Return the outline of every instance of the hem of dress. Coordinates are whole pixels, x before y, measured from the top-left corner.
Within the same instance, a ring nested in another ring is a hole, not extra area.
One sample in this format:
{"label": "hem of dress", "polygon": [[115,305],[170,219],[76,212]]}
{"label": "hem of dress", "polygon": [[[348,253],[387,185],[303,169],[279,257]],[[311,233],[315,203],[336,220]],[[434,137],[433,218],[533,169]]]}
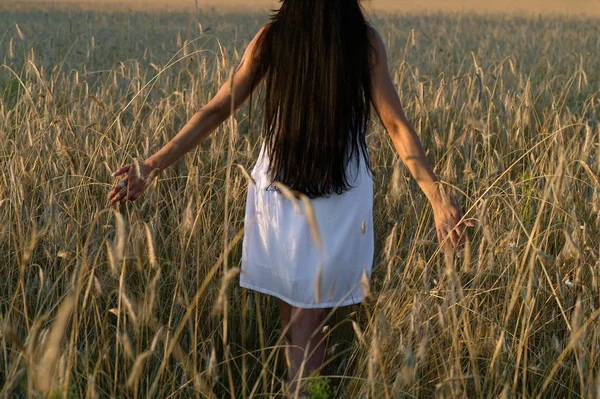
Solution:
{"label": "hem of dress", "polygon": [[250,289],[258,292],[276,297],[282,300],[290,305],[298,308],[307,309],[332,308],[337,308],[341,307],[348,306],[360,303],[365,299],[360,296],[348,299],[342,302],[329,302],[314,304],[305,304],[290,300],[284,296],[280,294],[273,291],[240,281],[240,286],[243,288]]}

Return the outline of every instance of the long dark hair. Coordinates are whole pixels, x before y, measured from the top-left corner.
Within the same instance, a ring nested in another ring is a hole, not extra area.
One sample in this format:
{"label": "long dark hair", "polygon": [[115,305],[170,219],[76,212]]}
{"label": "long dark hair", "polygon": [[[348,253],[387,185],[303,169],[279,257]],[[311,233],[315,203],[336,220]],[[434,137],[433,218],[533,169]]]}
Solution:
{"label": "long dark hair", "polygon": [[345,167],[354,160],[358,168],[362,157],[370,172],[365,133],[370,114],[371,98],[369,25],[364,16],[358,0],[281,0],[280,10],[275,12],[260,39],[259,73],[266,77],[263,133],[269,162],[271,183],[279,182],[312,198],[341,194],[353,188]]}

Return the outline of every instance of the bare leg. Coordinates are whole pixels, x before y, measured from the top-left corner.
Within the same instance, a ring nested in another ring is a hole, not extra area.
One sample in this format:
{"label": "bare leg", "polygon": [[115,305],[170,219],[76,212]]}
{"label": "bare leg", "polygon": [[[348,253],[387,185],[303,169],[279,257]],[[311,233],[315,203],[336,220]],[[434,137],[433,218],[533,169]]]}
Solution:
{"label": "bare leg", "polygon": [[289,326],[292,309],[292,306],[278,298],[280,313],[280,321],[282,333],[287,330],[285,334],[285,338],[282,344],[283,346],[281,349],[281,357],[282,363],[286,370],[288,369],[288,360],[286,354],[287,346],[289,346],[291,342],[291,326]]}
{"label": "bare leg", "polygon": [[288,380],[291,384],[292,393],[298,392],[302,394],[302,386],[297,385],[299,380],[308,376],[314,371],[320,373],[324,360],[326,347],[326,343],[323,332],[319,327],[331,309],[303,309],[292,307],[291,318],[291,347],[289,351],[290,359],[290,367],[288,371]]}

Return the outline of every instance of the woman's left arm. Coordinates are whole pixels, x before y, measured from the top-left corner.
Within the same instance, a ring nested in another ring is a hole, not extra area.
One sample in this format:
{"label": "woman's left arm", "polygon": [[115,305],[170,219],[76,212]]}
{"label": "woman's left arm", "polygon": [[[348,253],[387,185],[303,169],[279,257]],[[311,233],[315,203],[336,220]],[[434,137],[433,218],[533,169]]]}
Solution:
{"label": "woman's left arm", "polygon": [[139,165],[142,170],[138,171],[134,165],[124,166],[113,173],[113,177],[123,176],[121,185],[127,184],[125,187],[116,185],[109,195],[109,205],[129,200],[134,201],[142,194],[146,187],[145,177],[152,171],[156,169],[160,172],[166,169],[203,141],[217,128],[230,117],[232,110],[237,110],[248,98],[252,92],[261,81],[263,76],[258,76],[258,41],[265,28],[263,27],[250,42],[238,67],[226,83],[222,86],[213,99],[196,113],[192,117],[176,136],[160,150]]}

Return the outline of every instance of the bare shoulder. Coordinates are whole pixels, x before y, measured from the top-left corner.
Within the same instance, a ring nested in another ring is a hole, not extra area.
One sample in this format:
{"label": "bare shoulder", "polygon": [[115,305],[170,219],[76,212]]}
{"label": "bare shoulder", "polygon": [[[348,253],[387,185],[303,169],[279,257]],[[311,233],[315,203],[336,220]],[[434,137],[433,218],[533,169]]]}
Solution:
{"label": "bare shoulder", "polygon": [[245,53],[249,56],[250,56],[254,55],[260,46],[261,38],[268,28],[268,25],[264,25],[266,26],[261,27],[250,42]]}
{"label": "bare shoulder", "polygon": [[265,25],[261,27],[255,35],[251,42],[255,44],[259,42],[262,36],[267,30],[269,26],[270,25]]}
{"label": "bare shoulder", "polygon": [[382,38],[378,31],[374,28],[370,26],[369,29],[369,42],[371,45],[371,62],[374,73],[380,69],[379,67],[384,66],[387,70],[387,52]]}
{"label": "bare shoulder", "polygon": [[264,26],[258,30],[258,31],[248,45],[245,50],[239,65],[235,71],[240,71],[248,67],[255,73],[260,57],[260,45],[261,39],[263,35],[266,30],[267,26]]}
{"label": "bare shoulder", "polygon": [[377,29],[371,26],[368,27],[368,32],[369,38],[371,45],[375,46],[379,46],[380,44],[384,44],[380,34]]}
{"label": "bare shoulder", "polygon": [[371,47],[374,52],[374,59],[379,60],[382,55],[385,56],[386,52],[385,45],[381,36],[379,32],[373,27],[369,26],[368,33],[369,40]]}

